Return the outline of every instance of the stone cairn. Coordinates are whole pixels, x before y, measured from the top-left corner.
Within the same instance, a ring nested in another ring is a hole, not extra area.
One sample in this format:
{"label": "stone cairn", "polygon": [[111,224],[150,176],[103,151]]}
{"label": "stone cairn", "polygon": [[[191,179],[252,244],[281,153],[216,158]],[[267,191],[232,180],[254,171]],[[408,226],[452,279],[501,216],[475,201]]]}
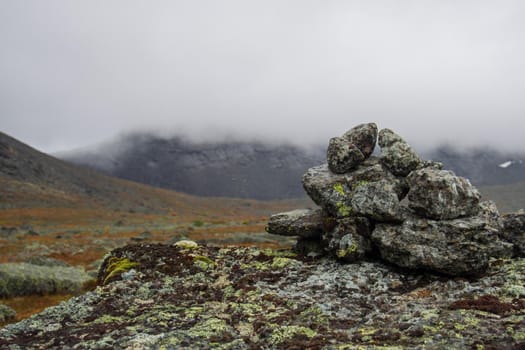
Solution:
{"label": "stone cairn", "polygon": [[[442,163],[422,160],[402,138],[390,129],[378,130],[375,122],[356,126],[340,137],[330,139],[327,151],[327,163],[308,169],[302,180],[303,186],[308,195],[321,208],[315,209],[303,209],[272,215],[266,228],[269,233],[287,236],[298,236],[296,249],[306,254],[317,255],[326,253],[346,262],[355,262],[365,258],[379,258],[404,268],[429,270],[453,276],[481,274],[485,271],[491,257],[502,258],[523,254],[524,216],[513,216],[509,231],[504,230],[505,223],[493,202],[481,200],[481,194],[468,180],[442,168]],[[379,157],[372,155],[377,142],[381,149]],[[513,242],[521,239],[521,244],[515,251]]]}

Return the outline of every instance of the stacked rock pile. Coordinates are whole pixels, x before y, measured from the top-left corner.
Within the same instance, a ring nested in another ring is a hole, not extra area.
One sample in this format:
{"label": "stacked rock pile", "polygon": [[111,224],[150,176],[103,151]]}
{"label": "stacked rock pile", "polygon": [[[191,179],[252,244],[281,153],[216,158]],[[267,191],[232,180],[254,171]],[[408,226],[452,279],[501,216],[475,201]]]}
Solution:
{"label": "stacked rock pile", "polygon": [[[422,160],[403,139],[389,128],[378,131],[375,123],[357,125],[343,135],[330,139],[327,151],[327,163],[308,170],[302,180],[305,191],[320,208],[296,210],[271,216],[267,228],[268,233],[290,236],[298,236],[297,250],[315,248],[346,262],[352,262],[368,257],[377,257],[405,268],[430,270],[450,275],[472,275],[482,273],[487,267],[490,258],[511,257],[514,253],[512,239],[524,236],[522,231],[509,236],[504,234],[502,220],[494,203],[481,200],[481,194],[468,180],[442,168],[442,163]],[[377,141],[381,150],[379,157],[372,155]]]}

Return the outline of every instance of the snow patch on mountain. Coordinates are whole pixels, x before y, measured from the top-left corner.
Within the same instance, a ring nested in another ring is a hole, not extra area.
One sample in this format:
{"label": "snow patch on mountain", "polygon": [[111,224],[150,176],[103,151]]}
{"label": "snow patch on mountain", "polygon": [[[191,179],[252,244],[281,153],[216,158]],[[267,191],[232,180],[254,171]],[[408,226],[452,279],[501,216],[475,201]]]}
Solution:
{"label": "snow patch on mountain", "polygon": [[510,160],[508,161],[507,161],[498,165],[501,168],[507,168],[515,164],[521,164],[524,162],[521,160]]}

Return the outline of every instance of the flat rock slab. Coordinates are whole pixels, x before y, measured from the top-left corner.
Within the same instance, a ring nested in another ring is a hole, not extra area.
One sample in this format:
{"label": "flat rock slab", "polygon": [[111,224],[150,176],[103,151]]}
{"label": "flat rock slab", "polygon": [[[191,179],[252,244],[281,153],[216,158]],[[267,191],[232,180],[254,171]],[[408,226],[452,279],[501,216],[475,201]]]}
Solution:
{"label": "flat rock slab", "polygon": [[5,264],[0,264],[0,297],[4,298],[28,295],[38,295],[62,293],[74,294],[82,291],[84,284],[93,279],[84,271],[74,267],[48,266],[42,266],[25,263],[9,263]]}
{"label": "flat rock slab", "polygon": [[322,349],[328,350],[389,348],[394,349],[477,349],[481,343],[485,349],[519,349],[525,345],[525,310],[521,303],[524,297],[525,260],[503,260],[489,266],[488,274],[478,279],[450,279],[430,274],[405,274],[380,263],[364,262],[341,264],[330,259],[307,260],[295,257],[288,251],[261,250],[252,248],[230,248],[198,247],[191,249],[162,245],[140,245],[117,248],[107,258],[126,259],[138,263],[135,272],[129,271],[119,279],[20,322],[0,329],[0,348],[12,350],[55,349]]}
{"label": "flat rock slab", "polygon": [[275,214],[270,217],[266,230],[268,233],[286,236],[297,236],[308,239],[316,238],[320,238],[323,231],[323,215],[322,210],[300,209],[291,211]]}

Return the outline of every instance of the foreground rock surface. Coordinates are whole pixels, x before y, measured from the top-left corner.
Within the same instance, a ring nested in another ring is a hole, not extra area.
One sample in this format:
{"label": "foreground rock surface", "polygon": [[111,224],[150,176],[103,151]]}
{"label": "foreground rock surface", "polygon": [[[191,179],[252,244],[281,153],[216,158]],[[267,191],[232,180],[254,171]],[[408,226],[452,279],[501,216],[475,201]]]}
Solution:
{"label": "foreground rock surface", "polygon": [[422,349],[516,349],[525,346],[525,260],[492,260],[487,275],[477,280],[447,279],[430,274],[405,274],[380,263],[363,261],[352,264],[341,264],[331,259],[304,260],[287,251],[276,251],[245,248],[217,248],[188,245],[175,246],[143,244],[116,249],[106,259],[98,277],[107,283],[84,295],[72,299],[21,322],[0,329],[0,348],[12,350],[32,349],[335,349],[417,348]]}

